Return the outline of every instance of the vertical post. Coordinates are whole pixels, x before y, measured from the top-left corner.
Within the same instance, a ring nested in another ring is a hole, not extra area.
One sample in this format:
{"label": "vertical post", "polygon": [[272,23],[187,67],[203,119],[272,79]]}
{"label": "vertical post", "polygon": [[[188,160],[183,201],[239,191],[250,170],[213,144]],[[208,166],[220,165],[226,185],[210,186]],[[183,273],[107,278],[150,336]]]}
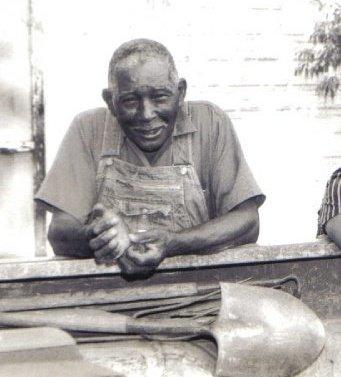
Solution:
{"label": "vertical post", "polygon": [[[41,50],[43,43],[43,31],[41,21],[37,15],[36,0],[28,0],[28,23],[29,45],[30,72],[31,80],[31,116],[32,138],[34,144],[34,148],[32,152],[34,173],[34,195],[40,187],[45,175],[45,128],[44,105],[44,87]],[[35,253],[36,256],[46,256],[46,218],[45,211],[38,205],[34,202]]]}

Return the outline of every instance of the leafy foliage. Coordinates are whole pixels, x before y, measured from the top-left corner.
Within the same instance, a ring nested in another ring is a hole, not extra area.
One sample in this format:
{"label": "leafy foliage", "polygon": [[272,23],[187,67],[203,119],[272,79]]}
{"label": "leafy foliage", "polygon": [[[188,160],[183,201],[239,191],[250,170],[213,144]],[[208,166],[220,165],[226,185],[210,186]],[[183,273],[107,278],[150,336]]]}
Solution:
{"label": "leafy foliage", "polygon": [[[317,94],[326,98],[334,98],[340,86],[340,78],[338,75],[338,69],[341,65],[341,5],[335,4],[331,17],[328,13],[325,21],[316,23],[314,30],[310,37],[310,41],[313,47],[304,49],[298,53],[297,58],[299,63],[295,71],[295,75],[303,75],[307,78],[319,77],[323,76],[316,89]],[[322,8],[324,6],[320,4]]]}

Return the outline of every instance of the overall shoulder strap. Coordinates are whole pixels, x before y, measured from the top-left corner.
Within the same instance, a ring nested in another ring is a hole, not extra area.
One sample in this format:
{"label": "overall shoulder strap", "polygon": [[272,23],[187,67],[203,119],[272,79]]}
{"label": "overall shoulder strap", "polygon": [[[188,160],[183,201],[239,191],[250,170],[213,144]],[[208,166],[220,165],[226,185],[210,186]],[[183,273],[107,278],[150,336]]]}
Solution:
{"label": "overall shoulder strap", "polygon": [[101,155],[102,157],[115,156],[119,156],[120,154],[122,144],[123,140],[123,132],[115,117],[111,114],[109,110],[107,110],[105,121],[105,126],[103,139]]}
{"label": "overall shoulder strap", "polygon": [[193,135],[192,133],[188,133],[188,134],[181,135],[174,137],[173,136],[172,149],[172,157],[173,165],[193,165],[193,160],[192,139]]}

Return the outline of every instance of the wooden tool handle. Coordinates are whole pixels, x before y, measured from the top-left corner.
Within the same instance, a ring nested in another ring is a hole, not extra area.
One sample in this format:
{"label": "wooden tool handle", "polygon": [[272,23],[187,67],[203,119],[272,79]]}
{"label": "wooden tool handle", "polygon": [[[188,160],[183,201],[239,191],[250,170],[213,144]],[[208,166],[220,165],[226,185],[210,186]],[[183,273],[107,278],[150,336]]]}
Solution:
{"label": "wooden tool handle", "polygon": [[45,326],[58,327],[67,330],[76,331],[99,332],[128,334],[169,335],[191,335],[208,334],[208,329],[194,321],[176,319],[134,319],[124,315],[105,312],[105,311],[97,309],[52,309],[54,310],[35,311],[4,313],[0,313],[0,325],[5,326],[28,327]]}
{"label": "wooden tool handle", "polygon": [[0,313],[0,325],[5,326],[25,327],[48,326],[61,328],[66,330],[77,331],[102,332],[117,333],[126,333],[127,323],[129,317],[122,315],[109,313],[101,310],[93,309],[55,309],[51,310],[4,313]]}
{"label": "wooden tool handle", "polygon": [[180,318],[174,319],[148,319],[144,318],[134,319],[129,318],[127,322],[127,333],[133,334],[146,335],[182,336],[191,335],[210,335],[209,327],[200,324],[193,320],[181,319]]}

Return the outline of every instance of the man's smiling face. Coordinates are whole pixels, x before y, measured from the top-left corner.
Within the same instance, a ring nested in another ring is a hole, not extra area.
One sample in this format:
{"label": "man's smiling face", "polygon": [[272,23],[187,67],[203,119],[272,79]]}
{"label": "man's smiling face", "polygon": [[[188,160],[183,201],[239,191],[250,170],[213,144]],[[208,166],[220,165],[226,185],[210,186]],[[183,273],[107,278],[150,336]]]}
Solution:
{"label": "man's smiling face", "polygon": [[171,73],[170,63],[164,57],[154,57],[147,59],[142,59],[137,56],[132,56],[125,59],[117,68],[115,74],[115,85],[112,98],[115,115],[126,134],[141,150],[148,152],[155,152],[161,147],[172,134],[179,106],[185,94],[186,84],[184,80],[176,81]]}

